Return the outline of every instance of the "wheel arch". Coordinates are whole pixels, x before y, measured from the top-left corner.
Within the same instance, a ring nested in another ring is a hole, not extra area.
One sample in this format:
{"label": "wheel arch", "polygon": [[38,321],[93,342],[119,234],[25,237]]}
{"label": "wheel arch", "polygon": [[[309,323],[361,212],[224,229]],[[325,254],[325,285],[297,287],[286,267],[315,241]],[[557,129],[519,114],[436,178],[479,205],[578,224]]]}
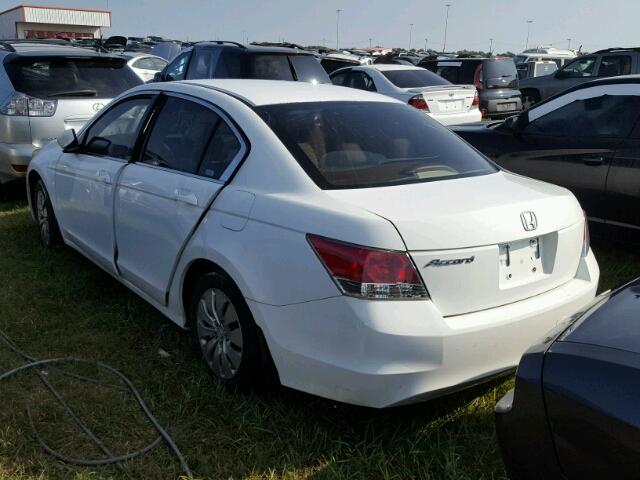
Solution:
{"label": "wheel arch", "polygon": [[41,175],[35,170],[31,170],[28,175],[27,180],[27,184],[28,192],[27,198],[30,209],[31,214],[33,219],[36,219],[35,205],[34,196],[35,187],[38,181],[42,179]]}
{"label": "wheel arch", "polygon": [[[244,297],[244,295],[238,284],[230,274],[226,270],[216,263],[211,260],[204,258],[196,258],[190,262],[182,279],[180,298],[187,328],[189,321],[189,308],[191,301],[191,296],[194,288],[199,278],[209,273],[219,273],[227,277],[235,286]],[[256,324],[260,351],[261,363],[263,367],[263,377],[267,384],[272,385],[280,385],[279,375],[271,354],[268,343],[260,325]],[[247,306],[251,312],[251,307]]]}

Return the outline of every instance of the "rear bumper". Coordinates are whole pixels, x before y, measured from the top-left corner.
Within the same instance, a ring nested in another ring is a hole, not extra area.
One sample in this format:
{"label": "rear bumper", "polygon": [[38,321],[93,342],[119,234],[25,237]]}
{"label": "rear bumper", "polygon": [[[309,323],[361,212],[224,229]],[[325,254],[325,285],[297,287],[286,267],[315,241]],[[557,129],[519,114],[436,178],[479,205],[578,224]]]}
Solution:
{"label": "rear bumper", "polygon": [[553,290],[513,304],[464,315],[443,318],[431,301],[368,301],[342,296],[287,306],[273,306],[247,300],[258,325],[262,328],[283,385],[338,401],[378,408],[426,400],[485,380],[515,367],[524,351],[539,338],[578,311],[595,297],[600,272],[592,252],[581,261],[576,278]]}
{"label": "rear bumper", "polygon": [[[486,115],[491,115],[495,116],[502,115],[510,115],[520,113],[522,110],[522,101],[520,97],[515,98],[490,100],[485,103],[486,104],[481,104],[481,110],[486,111]],[[508,105],[513,104],[511,107],[505,110],[504,109],[503,105]]]}
{"label": "rear bumper", "polygon": [[453,125],[458,125],[481,122],[482,118],[482,115],[479,109],[476,109],[466,112],[451,114],[433,114],[429,113],[428,115],[442,124],[446,126]]}
{"label": "rear bumper", "polygon": [[0,183],[6,183],[13,180],[25,177],[27,167],[36,148],[33,144],[16,144],[0,143]]}

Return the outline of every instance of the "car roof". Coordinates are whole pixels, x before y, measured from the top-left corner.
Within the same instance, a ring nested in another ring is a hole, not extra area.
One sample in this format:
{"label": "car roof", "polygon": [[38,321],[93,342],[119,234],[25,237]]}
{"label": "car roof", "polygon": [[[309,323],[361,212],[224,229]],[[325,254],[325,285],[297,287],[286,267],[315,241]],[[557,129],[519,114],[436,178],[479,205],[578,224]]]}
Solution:
{"label": "car roof", "polygon": [[80,56],[93,57],[103,57],[122,58],[114,54],[108,54],[97,52],[95,49],[51,44],[25,43],[20,43],[12,45],[14,51],[4,50],[0,50],[0,54],[31,57],[38,56],[71,56],[76,57]]}
{"label": "car roof", "polygon": [[152,88],[161,90],[169,88],[173,85],[190,85],[202,87],[226,93],[252,106],[310,102],[351,101],[397,103],[397,101],[391,97],[381,95],[356,89],[342,87],[329,84],[315,84],[304,82],[269,80],[227,79],[207,79],[151,84],[146,84],[136,89]]}
{"label": "car roof", "polygon": [[362,67],[374,69],[380,71],[388,71],[409,70],[425,70],[424,68],[416,66],[409,65],[391,64],[376,64],[372,65],[367,65]]}
{"label": "car roof", "polygon": [[224,43],[220,43],[213,41],[202,41],[204,42],[199,42],[193,45],[194,47],[199,48],[203,46],[208,47],[215,47],[228,49],[232,49],[255,53],[284,53],[294,55],[313,55],[311,52],[304,50],[283,47],[269,46],[247,45]]}

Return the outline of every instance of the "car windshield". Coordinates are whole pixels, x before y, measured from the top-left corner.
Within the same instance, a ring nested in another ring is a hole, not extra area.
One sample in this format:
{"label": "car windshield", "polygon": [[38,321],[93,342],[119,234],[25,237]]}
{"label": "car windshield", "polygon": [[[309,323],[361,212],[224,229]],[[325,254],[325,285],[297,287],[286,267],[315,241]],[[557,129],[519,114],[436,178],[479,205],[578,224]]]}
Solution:
{"label": "car windshield", "polygon": [[129,89],[142,83],[141,79],[127,66],[126,59],[107,57],[19,57],[5,64],[5,68],[15,90],[30,96],[46,99],[54,99],[74,97],[103,98],[112,98]]}
{"label": "car windshield", "polygon": [[445,127],[416,109],[400,104],[381,102],[350,102],[344,101],[282,104],[256,107],[257,112],[275,133],[311,178],[323,189],[348,189],[408,184],[488,174],[498,171],[496,167]]}
{"label": "car windshield", "polygon": [[433,86],[450,85],[451,83],[445,79],[425,69],[418,70],[398,70],[382,71],[381,73],[396,86],[400,88],[415,88]]}

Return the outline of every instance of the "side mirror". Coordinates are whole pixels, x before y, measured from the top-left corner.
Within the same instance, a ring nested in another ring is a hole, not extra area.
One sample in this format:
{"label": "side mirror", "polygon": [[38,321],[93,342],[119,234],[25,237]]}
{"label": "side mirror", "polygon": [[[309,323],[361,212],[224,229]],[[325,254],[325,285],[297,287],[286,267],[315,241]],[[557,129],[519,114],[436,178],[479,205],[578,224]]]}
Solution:
{"label": "side mirror", "polygon": [[58,135],[57,141],[59,145],[63,150],[66,153],[77,151],[79,147],[79,143],[75,129],[66,130],[59,137]]}
{"label": "side mirror", "polygon": [[100,137],[95,137],[87,144],[85,149],[86,153],[95,155],[104,156],[108,156],[110,152],[110,148],[112,143],[110,140]]}
{"label": "side mirror", "polygon": [[163,77],[162,72],[163,71],[155,73],[153,79],[148,83],[161,82],[163,81]]}
{"label": "side mirror", "polygon": [[522,112],[522,113],[507,118],[504,122],[504,126],[514,133],[517,136],[521,135],[524,130],[529,123],[528,116],[528,112]]}

